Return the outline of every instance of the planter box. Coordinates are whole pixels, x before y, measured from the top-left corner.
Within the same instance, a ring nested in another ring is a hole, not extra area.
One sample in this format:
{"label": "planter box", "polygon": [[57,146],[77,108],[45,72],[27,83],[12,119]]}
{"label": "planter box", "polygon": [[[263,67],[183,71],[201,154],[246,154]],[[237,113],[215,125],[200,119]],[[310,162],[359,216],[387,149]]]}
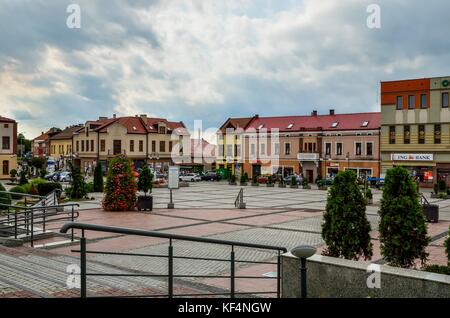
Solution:
{"label": "planter box", "polygon": [[269,184],[268,182],[266,185],[268,187],[274,187],[274,184],[272,183]]}
{"label": "planter box", "polygon": [[259,183],[253,183],[250,185],[255,186],[259,186]]}
{"label": "planter box", "polygon": [[297,189],[298,189],[298,185],[290,185],[290,188]]}
{"label": "planter box", "polygon": [[240,186],[247,186],[248,185],[247,182],[242,182],[241,181]]}
{"label": "planter box", "polygon": [[281,188],[286,188],[286,184],[279,184],[278,187]]}
{"label": "planter box", "polygon": [[423,213],[425,216],[428,222],[435,223],[437,223],[439,219],[439,206],[437,205],[432,204],[430,205],[423,205]]}
{"label": "planter box", "polygon": [[152,211],[153,205],[153,198],[150,194],[149,196],[139,196],[136,204],[138,211],[145,210],[143,211],[147,210]]}

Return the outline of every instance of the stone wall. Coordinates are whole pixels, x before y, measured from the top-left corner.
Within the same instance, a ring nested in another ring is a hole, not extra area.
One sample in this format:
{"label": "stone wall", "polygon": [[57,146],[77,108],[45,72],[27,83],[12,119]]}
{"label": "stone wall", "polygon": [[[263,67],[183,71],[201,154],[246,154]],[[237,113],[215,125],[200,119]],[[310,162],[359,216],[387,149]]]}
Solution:
{"label": "stone wall", "polygon": [[[317,255],[313,255],[307,262],[308,273],[307,280],[308,297],[315,298],[364,298],[368,297],[379,298],[389,297],[400,298],[431,297],[435,298],[440,297],[450,298],[450,275],[430,273],[416,270],[397,268],[385,265],[380,265],[380,288],[367,288],[368,277],[373,282],[373,271],[368,270],[369,262],[359,262]],[[282,255],[282,298],[295,298],[300,296],[299,288],[300,280],[299,260],[294,257],[289,253]]]}

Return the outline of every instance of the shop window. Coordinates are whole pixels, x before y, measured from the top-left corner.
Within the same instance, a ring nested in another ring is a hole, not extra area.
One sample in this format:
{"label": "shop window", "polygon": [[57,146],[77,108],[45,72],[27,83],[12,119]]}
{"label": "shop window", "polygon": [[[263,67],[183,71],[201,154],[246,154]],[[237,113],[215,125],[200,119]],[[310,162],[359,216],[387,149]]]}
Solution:
{"label": "shop window", "polygon": [[395,144],[395,126],[390,126],[389,129],[389,143],[391,144]]}
{"label": "shop window", "polygon": [[336,143],[336,155],[340,156],[341,154],[342,156],[343,150],[342,144],[341,142],[337,142],[339,143]]}
{"label": "shop window", "polygon": [[426,109],[427,107],[427,96],[426,94],[422,94],[421,97],[421,107],[422,109]]}
{"label": "shop window", "polygon": [[2,139],[2,149],[5,150],[9,150],[10,148],[10,137],[8,136],[3,136]]}
{"label": "shop window", "polygon": [[404,144],[410,144],[410,127],[411,126],[408,125],[404,126]]}
{"label": "shop window", "polygon": [[403,109],[403,100],[402,96],[397,96],[396,101],[396,109],[399,110]]}
{"label": "shop window", "polygon": [[421,144],[425,144],[425,125],[419,125],[419,130],[418,143]]}
{"label": "shop window", "polygon": [[440,124],[436,124],[434,127],[434,143],[436,144],[440,144],[441,142],[441,126]]}
{"label": "shop window", "polygon": [[410,109],[414,109],[415,105],[415,96],[413,95],[409,95],[408,98],[408,108]]}

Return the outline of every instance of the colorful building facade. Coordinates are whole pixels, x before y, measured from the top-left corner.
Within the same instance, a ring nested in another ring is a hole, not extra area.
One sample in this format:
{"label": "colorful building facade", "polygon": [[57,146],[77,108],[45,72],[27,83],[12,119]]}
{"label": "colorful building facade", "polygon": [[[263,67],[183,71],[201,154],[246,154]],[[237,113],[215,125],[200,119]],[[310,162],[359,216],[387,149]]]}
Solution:
{"label": "colorful building facade", "polygon": [[0,116],[0,137],[2,144],[0,150],[0,161],[2,165],[2,169],[0,171],[0,179],[10,179],[10,171],[18,168],[17,157],[17,133],[18,125],[15,120]]}
{"label": "colorful building facade", "polygon": [[441,77],[381,82],[381,168],[383,174],[388,169],[395,166],[403,166],[410,170],[412,175],[418,178],[422,186],[429,187],[438,180],[444,180],[450,186],[450,112],[449,107],[450,77]]}

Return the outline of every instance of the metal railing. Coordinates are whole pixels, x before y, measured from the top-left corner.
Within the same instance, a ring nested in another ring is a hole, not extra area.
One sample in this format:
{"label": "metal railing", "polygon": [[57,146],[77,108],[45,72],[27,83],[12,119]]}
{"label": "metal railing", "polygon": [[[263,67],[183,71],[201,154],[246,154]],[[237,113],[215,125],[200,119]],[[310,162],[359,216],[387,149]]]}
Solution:
{"label": "metal railing", "polygon": [[420,201],[422,205],[426,205],[429,206],[430,204],[428,200],[426,198],[423,193],[419,193],[419,195]]}
{"label": "metal railing", "polygon": [[[35,234],[40,233],[45,233],[48,228],[49,224],[61,223],[69,221],[74,222],[78,217],[80,213],[74,209],[80,205],[76,203],[68,203],[68,204],[44,206],[31,206],[33,207],[2,204],[0,204],[1,209],[6,212],[6,215],[0,217],[0,235],[6,237],[13,237],[17,240],[21,234],[29,239],[31,247],[34,247]],[[72,230],[71,235],[71,241],[74,242],[74,233]],[[69,210],[64,209],[69,207]]]}
{"label": "metal railing", "polygon": [[[80,254],[80,296],[83,298],[87,297],[87,276],[94,276],[148,277],[163,278],[167,278],[168,284],[168,289],[167,294],[136,295],[131,297],[166,297],[171,298],[176,297],[215,296],[229,296],[233,298],[238,295],[276,294],[279,299],[281,295],[281,253],[287,252],[287,248],[274,246],[213,239],[172,234],[143,230],[105,226],[92,224],[78,223],[71,222],[66,224],[61,228],[60,233],[66,233],[70,230],[77,229],[81,230],[80,246],[80,250],[71,250]],[[168,239],[169,243],[167,255],[153,254],[131,253],[112,252],[95,250],[87,250],[87,244],[85,234],[86,230],[137,236],[161,238]],[[127,274],[107,273],[92,273],[87,271],[87,265],[86,258],[87,254],[93,254],[137,257],[158,258],[167,258],[168,275],[160,274],[138,273]],[[209,278],[230,279],[230,292],[216,293],[174,294],[174,278]],[[178,275],[174,274],[174,259],[190,260],[228,262],[230,267],[230,276],[212,275]],[[175,256],[173,242],[175,240],[230,246],[230,258],[213,258],[182,256]],[[245,264],[271,264],[277,266],[277,277],[255,276],[242,276],[236,275],[236,263]],[[236,292],[236,279],[276,279],[276,291],[268,291]],[[235,247],[241,247],[259,249],[277,252],[277,261],[260,261],[235,259]]]}

